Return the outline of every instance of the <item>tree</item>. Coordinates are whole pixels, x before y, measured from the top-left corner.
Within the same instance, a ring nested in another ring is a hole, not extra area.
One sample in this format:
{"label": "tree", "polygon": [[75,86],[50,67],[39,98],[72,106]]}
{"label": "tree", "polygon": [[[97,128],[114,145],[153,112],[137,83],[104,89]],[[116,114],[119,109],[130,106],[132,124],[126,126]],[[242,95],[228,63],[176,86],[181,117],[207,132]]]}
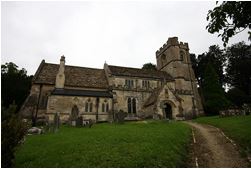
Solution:
{"label": "tree", "polygon": [[204,74],[204,78],[202,82],[202,89],[205,101],[205,106],[204,104],[205,112],[209,115],[211,115],[218,114],[220,110],[226,109],[229,105],[230,107],[230,102],[226,99],[223,88],[222,87],[220,84],[218,76],[212,64],[210,63],[209,62],[206,66]]}
{"label": "tree", "polygon": [[202,54],[197,57],[193,54],[190,55],[191,57],[192,68],[194,69],[195,77],[196,77],[198,81],[200,86],[201,86],[203,80],[205,75],[204,76],[205,69],[208,63],[212,64],[213,68],[214,67],[217,74],[219,78],[220,85],[222,86],[226,83],[226,79],[224,74],[223,73],[223,69],[226,65],[226,58],[224,52],[224,50],[220,49],[221,48],[217,45],[213,45],[209,47],[209,51]]}
{"label": "tree", "polygon": [[[239,2],[231,1],[223,1],[221,5],[217,6],[212,10],[209,10],[207,16],[207,21],[209,21],[208,25],[206,27],[209,33],[219,33],[218,36],[221,36],[225,47],[228,42],[229,38],[237,34],[246,29],[246,28],[251,29],[251,3],[247,1],[237,1]],[[250,31],[248,32],[249,36],[249,40],[251,40],[251,33]]]}
{"label": "tree", "polygon": [[21,119],[17,114],[15,114],[17,106],[13,104],[11,105],[10,105],[8,109],[2,109],[2,113],[10,115],[12,117],[2,120],[1,127],[1,167],[7,168],[8,167],[13,167],[13,160],[15,156],[15,153],[17,146],[21,144],[22,140],[23,140],[27,130],[27,126]]}
{"label": "tree", "polygon": [[195,54],[190,54],[190,58],[192,66],[196,79],[198,80],[199,75],[198,68],[198,60]]}
{"label": "tree", "polygon": [[251,97],[247,95],[241,90],[237,88],[233,87],[235,88],[232,88],[228,91],[226,97],[227,95],[227,97],[232,103],[240,108],[244,105],[243,104],[247,103],[251,103]]}
{"label": "tree", "polygon": [[240,42],[240,43],[235,44],[230,47],[228,47],[226,51],[227,63],[226,73],[227,79],[228,84],[230,84],[232,88],[237,88],[242,91],[247,95],[251,96],[251,61],[251,45],[247,46],[244,42]]}
{"label": "tree", "polygon": [[142,69],[153,70],[157,70],[157,68],[155,64],[149,63],[147,63],[143,65]]}
{"label": "tree", "polygon": [[32,76],[27,76],[27,71],[23,68],[19,70],[17,65],[11,62],[7,63],[3,64],[5,65],[1,65],[1,83],[2,81],[1,89],[2,95],[1,97],[3,104],[4,107],[8,107],[14,100],[17,105],[17,109],[16,110],[18,111],[25,99],[29,93],[29,92],[31,85]]}

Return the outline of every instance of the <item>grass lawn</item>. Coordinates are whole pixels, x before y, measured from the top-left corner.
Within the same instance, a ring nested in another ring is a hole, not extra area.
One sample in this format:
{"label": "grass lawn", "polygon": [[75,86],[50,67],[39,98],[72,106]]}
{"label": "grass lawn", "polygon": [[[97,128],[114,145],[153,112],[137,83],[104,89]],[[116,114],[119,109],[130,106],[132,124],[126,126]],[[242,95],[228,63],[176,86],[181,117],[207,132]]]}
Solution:
{"label": "grass lawn", "polygon": [[25,144],[20,147],[16,154],[15,167],[183,167],[187,156],[187,152],[191,136],[191,131],[188,125],[180,122],[166,122],[160,121],[158,122],[149,122],[145,123],[141,122],[130,122],[123,124],[112,124],[104,123],[95,125],[91,128],[76,128],[64,126],[60,128],[59,132],[55,134],[49,133],[42,135],[36,135],[28,136]]}
{"label": "grass lawn", "polygon": [[193,120],[200,123],[204,123],[216,126],[217,127],[222,129],[226,135],[227,135],[237,142],[237,143],[249,153],[251,153],[251,115],[247,116],[238,116],[219,118],[219,116],[205,117],[203,117]]}

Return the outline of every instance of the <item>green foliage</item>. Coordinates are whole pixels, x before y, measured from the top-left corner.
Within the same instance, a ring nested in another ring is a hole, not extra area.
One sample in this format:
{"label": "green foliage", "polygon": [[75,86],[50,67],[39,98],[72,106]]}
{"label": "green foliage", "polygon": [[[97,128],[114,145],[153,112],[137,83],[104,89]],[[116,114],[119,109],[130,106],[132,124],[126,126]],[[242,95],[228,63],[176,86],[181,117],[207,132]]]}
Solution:
{"label": "green foliage", "polygon": [[170,123],[162,122],[149,122],[145,123],[141,122],[129,122],[123,125],[103,123],[97,124],[91,128],[75,128],[62,126],[59,132],[55,134],[48,133],[43,135],[33,135],[28,137],[25,143],[16,154],[15,167],[75,167],[79,168],[100,167],[126,167],[130,168],[151,167],[179,167],[183,166],[187,155],[187,149],[191,136],[191,129],[186,124],[177,122]]}
{"label": "green foliage", "polygon": [[[209,10],[208,14],[207,15],[207,21],[209,21],[208,25],[206,27],[209,33],[219,33],[218,36],[221,36],[225,47],[228,42],[229,38],[237,34],[247,28],[251,30],[251,3],[246,1],[245,2],[239,1],[238,2],[234,1],[223,1],[220,5],[215,7],[213,10]],[[251,39],[251,33],[249,30],[249,39]]]}
{"label": "green foliage", "polygon": [[1,97],[3,104],[4,107],[8,107],[14,100],[17,105],[17,111],[18,111],[24,101],[29,93],[29,91],[31,86],[31,82],[32,76],[27,76],[26,71],[26,70],[22,68],[23,69],[19,70],[17,65],[11,62],[7,63],[3,64],[5,65],[1,65],[1,83],[2,81],[1,90],[2,95]]}
{"label": "green foliage", "polygon": [[250,103],[251,101],[251,97],[247,95],[241,90],[237,88],[231,88],[227,93],[226,97],[227,95],[227,97],[232,103],[240,108],[244,103]]}
{"label": "green foliage", "polygon": [[217,74],[214,69],[212,65],[210,63],[206,66],[204,75],[205,75],[204,79],[202,83],[202,88],[205,101],[205,103],[204,107],[207,114],[218,114],[220,110],[226,109],[229,105],[230,107],[230,103],[226,98],[224,94],[224,91],[222,87],[219,82],[219,80]]}
{"label": "green foliage", "polygon": [[9,119],[9,117],[10,119],[12,115],[15,114],[17,108],[17,104],[16,106],[15,102],[11,103],[13,104],[10,104],[8,109],[7,110],[4,106],[3,108],[3,104],[2,107],[1,120],[4,121]]}
{"label": "green foliage", "polygon": [[[223,87],[226,83],[231,89],[227,96],[236,106],[240,106],[244,103],[250,103],[251,83],[251,46],[246,45],[244,42],[240,42],[231,46],[226,49],[222,49],[217,45],[210,46],[208,52],[202,54],[197,57],[193,54],[191,54],[191,61],[193,69],[194,69],[195,75],[199,83],[200,88],[204,88],[203,87],[205,80],[205,70],[208,64],[210,63],[214,69],[218,77],[220,86]],[[202,90],[201,95],[204,106],[205,104],[204,93]],[[213,105],[218,103],[209,103]],[[212,100],[209,102],[217,102]],[[220,101],[218,104],[221,105]],[[225,68],[225,73],[223,73],[224,71]]]}
{"label": "green foliage", "polygon": [[157,68],[155,64],[149,63],[147,63],[143,65],[142,69],[153,70],[157,70]]}
{"label": "green foliage", "polygon": [[195,71],[195,75],[198,80],[199,84],[201,85],[205,75],[204,76],[205,69],[208,63],[212,64],[219,78],[219,82],[222,87],[225,81],[225,77],[223,73],[223,67],[224,67],[226,62],[226,58],[223,50],[217,45],[213,45],[209,47],[209,51],[198,56],[197,60],[193,58],[196,56],[193,56],[192,60],[191,58],[192,64],[192,65]]}
{"label": "green foliage", "polygon": [[[10,116],[3,121],[2,120],[1,128],[2,126],[1,135],[1,159],[2,167],[12,167],[13,164],[14,154],[18,145],[19,145],[24,137],[27,130],[27,127],[16,114],[14,114],[16,107],[16,105],[12,105],[9,109],[5,110],[2,109],[2,113],[7,114]],[[8,111],[6,112],[3,111]]]}
{"label": "green foliage", "polygon": [[235,87],[241,90],[247,95],[251,96],[251,61],[251,45],[246,45],[243,41],[239,43],[235,44],[228,48],[227,47],[226,53],[226,57],[227,55],[228,62],[226,70],[227,80],[229,84],[233,87]]}
{"label": "green foliage", "polygon": [[230,137],[238,143],[242,148],[250,153],[251,153],[251,115],[247,116],[239,116],[231,117],[219,118],[218,116],[208,117],[204,117],[198,118],[195,120],[194,121],[201,123],[210,124],[222,129],[225,133],[226,135]]}

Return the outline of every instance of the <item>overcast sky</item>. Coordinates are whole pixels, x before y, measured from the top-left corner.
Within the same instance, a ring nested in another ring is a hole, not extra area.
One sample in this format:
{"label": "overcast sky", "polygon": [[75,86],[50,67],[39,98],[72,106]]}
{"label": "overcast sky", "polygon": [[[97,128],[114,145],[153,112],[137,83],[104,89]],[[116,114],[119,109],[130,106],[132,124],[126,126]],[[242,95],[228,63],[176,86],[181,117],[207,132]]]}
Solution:
{"label": "overcast sky", "polygon": [[[29,74],[34,74],[43,58],[47,63],[59,63],[60,55],[65,55],[66,59],[66,64],[85,67],[102,68],[105,61],[109,64],[113,65],[133,67],[142,67],[143,64],[149,62],[156,63],[155,56],[155,52],[167,41],[168,37],[177,36],[181,42],[189,42],[190,53],[200,54],[207,51],[209,46],[215,44],[222,46],[221,39],[215,35],[209,34],[205,28],[207,24],[206,17],[208,10],[215,8],[215,2],[194,2],[150,1],[146,2],[138,1],[123,1],[117,2],[113,1],[99,2],[95,1],[91,2],[86,1],[82,2],[27,2],[12,2],[2,2],[1,9],[1,63],[9,62],[13,62],[21,68],[25,68]],[[229,40],[230,44],[243,41],[249,44],[248,39],[247,30]]]}

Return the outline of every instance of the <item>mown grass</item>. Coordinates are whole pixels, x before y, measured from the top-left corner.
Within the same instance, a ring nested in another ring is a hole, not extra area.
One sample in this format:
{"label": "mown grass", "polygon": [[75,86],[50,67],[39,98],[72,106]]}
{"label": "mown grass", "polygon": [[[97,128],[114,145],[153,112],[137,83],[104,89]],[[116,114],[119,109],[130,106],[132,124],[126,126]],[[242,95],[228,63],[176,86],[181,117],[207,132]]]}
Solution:
{"label": "mown grass", "polygon": [[206,117],[202,117],[194,120],[195,121],[201,123],[209,124],[217,127],[222,129],[226,135],[227,135],[238,143],[243,149],[249,153],[251,153],[251,115],[247,116],[237,116],[220,118],[219,116]]}
{"label": "mown grass", "polygon": [[38,135],[28,136],[26,142],[18,150],[16,154],[15,167],[182,167],[186,159],[189,143],[191,136],[190,128],[185,124],[177,122],[155,122],[141,123],[131,122],[124,124],[110,124],[106,123],[94,125],[92,128],[76,128],[64,126],[60,128],[60,130],[57,134],[50,133],[42,135]]}

